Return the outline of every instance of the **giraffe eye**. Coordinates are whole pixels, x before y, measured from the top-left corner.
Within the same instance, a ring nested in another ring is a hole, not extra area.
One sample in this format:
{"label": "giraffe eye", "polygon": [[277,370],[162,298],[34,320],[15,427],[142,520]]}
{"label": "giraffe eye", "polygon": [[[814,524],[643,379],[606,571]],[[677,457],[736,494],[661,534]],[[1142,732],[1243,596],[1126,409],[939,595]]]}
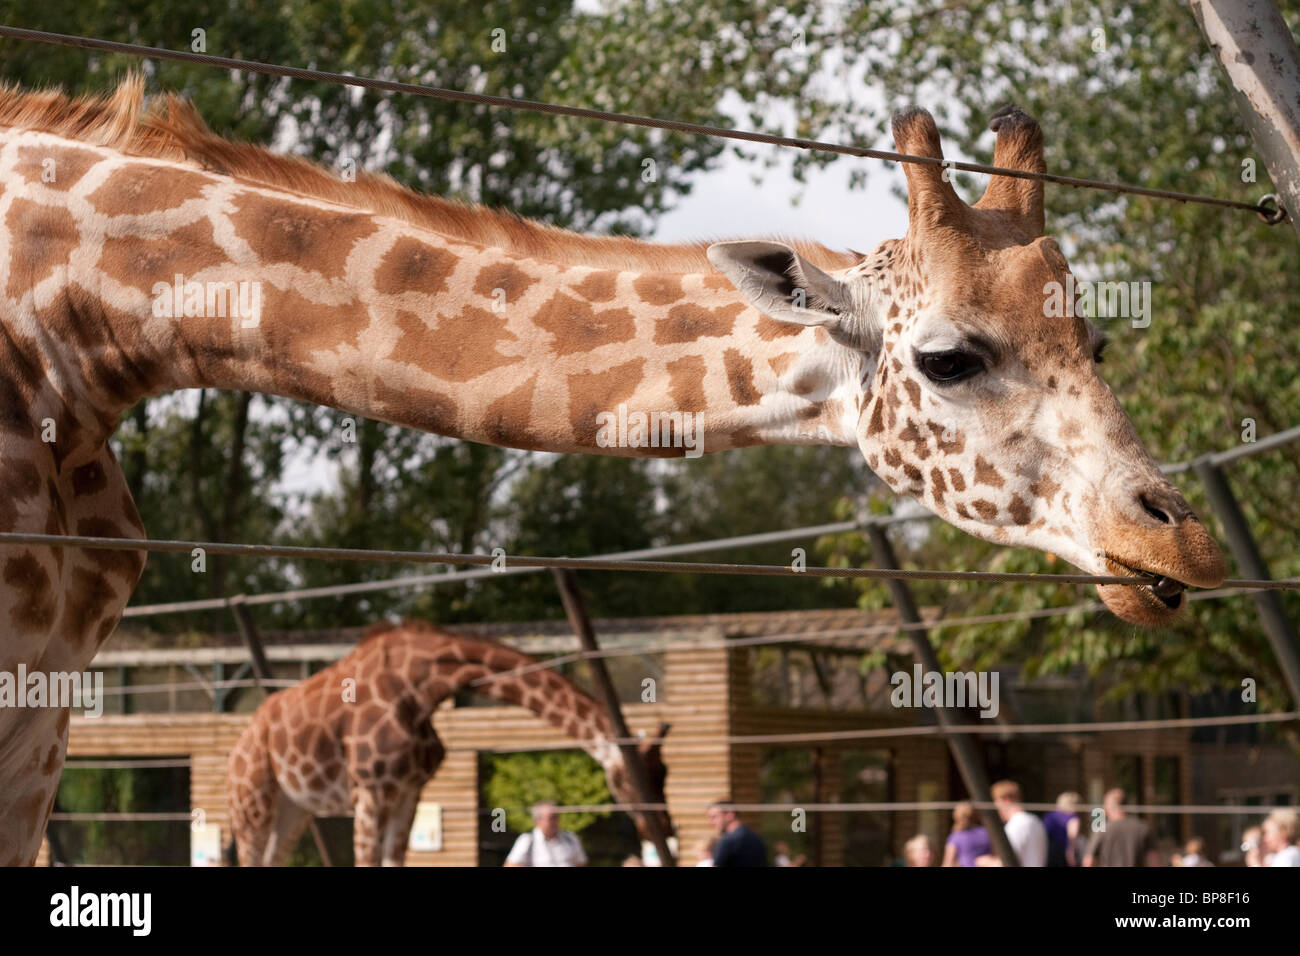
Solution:
{"label": "giraffe eye", "polygon": [[918,354],[918,364],[922,371],[930,381],[939,384],[947,384],[963,380],[984,371],[984,362],[979,356],[971,352],[953,349],[936,352]]}

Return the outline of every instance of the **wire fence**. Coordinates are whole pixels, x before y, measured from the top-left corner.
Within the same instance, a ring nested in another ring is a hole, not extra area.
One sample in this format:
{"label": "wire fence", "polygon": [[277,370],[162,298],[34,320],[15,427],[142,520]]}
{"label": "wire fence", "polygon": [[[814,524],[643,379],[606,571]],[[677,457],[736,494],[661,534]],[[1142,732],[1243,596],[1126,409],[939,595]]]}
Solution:
{"label": "wire fence", "polygon": [[321,82],[471,104],[658,129],[688,134],[904,163],[943,167],[957,170],[1053,183],[1059,185],[1251,211],[1271,225],[1287,218],[1272,196],[1255,203],[1197,194],[1016,169],[895,152],[639,115],[500,96],[235,58],[0,25],[0,37],[121,54],[134,57],[160,59],[316,82]]}
{"label": "wire fence", "polygon": [[[173,613],[186,613],[227,608],[234,599],[250,606],[370,593],[484,579],[501,576],[536,573],[544,568],[521,565],[517,562],[506,566],[426,575],[410,575],[376,581],[355,582],[350,584],[295,589],[251,595],[140,605],[126,608],[123,618],[134,618]],[[806,527],[612,553],[600,557],[610,560],[632,560],[667,557],[760,546],[865,530],[869,526],[883,527],[939,520],[932,512],[919,511],[913,514],[874,515],[855,520],[828,523]],[[1205,455],[1196,459],[1160,466],[1165,474],[1177,474],[1191,470],[1197,462],[1204,461],[1220,466],[1300,440],[1300,425],[1234,449]],[[1188,594],[1190,600],[1213,593],[1217,596],[1228,596],[1220,591]]]}

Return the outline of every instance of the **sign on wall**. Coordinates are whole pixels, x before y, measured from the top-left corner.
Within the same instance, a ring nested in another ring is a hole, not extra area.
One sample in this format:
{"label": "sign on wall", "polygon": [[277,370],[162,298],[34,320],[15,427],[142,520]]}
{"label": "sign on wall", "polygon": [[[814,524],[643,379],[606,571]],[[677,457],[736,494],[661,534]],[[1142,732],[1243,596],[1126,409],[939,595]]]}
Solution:
{"label": "sign on wall", "polygon": [[408,844],[409,849],[415,851],[442,851],[442,826],[441,805],[433,802],[419,802],[417,806]]}

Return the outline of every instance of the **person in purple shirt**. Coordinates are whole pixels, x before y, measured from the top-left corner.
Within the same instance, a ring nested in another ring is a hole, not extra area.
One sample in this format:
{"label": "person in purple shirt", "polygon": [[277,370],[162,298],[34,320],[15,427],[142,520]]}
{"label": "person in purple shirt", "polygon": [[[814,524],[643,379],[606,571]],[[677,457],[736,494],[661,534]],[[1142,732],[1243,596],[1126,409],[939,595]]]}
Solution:
{"label": "person in purple shirt", "polygon": [[1044,815],[1043,822],[1048,838],[1048,867],[1079,866],[1083,860],[1076,855],[1079,830],[1078,815],[1079,794],[1072,792],[1063,792],[1057,798],[1056,809]]}
{"label": "person in purple shirt", "polygon": [[941,866],[948,867],[960,866],[967,867],[975,867],[977,858],[993,853],[991,843],[985,827],[976,824],[974,808],[970,802],[963,802],[956,805],[953,810],[953,830],[946,842],[944,858]]}

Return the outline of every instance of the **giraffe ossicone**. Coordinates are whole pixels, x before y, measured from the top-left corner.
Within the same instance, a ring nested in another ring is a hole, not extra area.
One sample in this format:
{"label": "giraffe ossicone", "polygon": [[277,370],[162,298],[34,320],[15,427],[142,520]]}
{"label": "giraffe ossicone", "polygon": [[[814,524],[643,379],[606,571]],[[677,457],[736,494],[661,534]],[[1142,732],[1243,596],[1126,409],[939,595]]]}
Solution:
{"label": "giraffe ossicone", "polygon": [[[214,135],[188,103],[169,96],[144,108],[142,80],[133,77],[104,99],[0,89],[0,488],[0,530],[140,538],[145,532],[108,441],[123,413],[142,397],[194,386],[261,391],[465,440],[529,449],[638,456],[682,456],[689,450],[672,432],[676,412],[701,425],[704,451],[783,443],[856,446],[884,481],[969,532],[994,541],[1051,550],[1087,571],[1159,576],[1158,586],[1101,588],[1106,604],[1128,621],[1159,624],[1182,607],[1182,585],[1215,586],[1225,574],[1220,549],[1151,460],[1093,363],[1098,331],[1082,319],[1045,316],[1043,286],[1070,274],[1059,248],[1043,235],[1042,183],[995,176],[978,204],[966,206],[937,167],[908,164],[909,232],[864,256],[800,241],[662,245],[620,237],[585,236],[403,189],[383,176],[348,176]],[[0,547],[0,670],[82,671],[116,625],[144,566],[139,552]],[[67,710],[0,711],[0,806],[0,864],[35,858],[66,749]],[[1042,170],[1042,132],[1023,112],[995,116],[997,166]],[[902,152],[941,158],[938,132],[929,114],[917,109],[895,117],[895,141]],[[621,408],[659,415],[660,442],[600,441],[601,424]],[[242,287],[250,309],[229,306]],[[154,306],[171,286],[171,307]]]}

